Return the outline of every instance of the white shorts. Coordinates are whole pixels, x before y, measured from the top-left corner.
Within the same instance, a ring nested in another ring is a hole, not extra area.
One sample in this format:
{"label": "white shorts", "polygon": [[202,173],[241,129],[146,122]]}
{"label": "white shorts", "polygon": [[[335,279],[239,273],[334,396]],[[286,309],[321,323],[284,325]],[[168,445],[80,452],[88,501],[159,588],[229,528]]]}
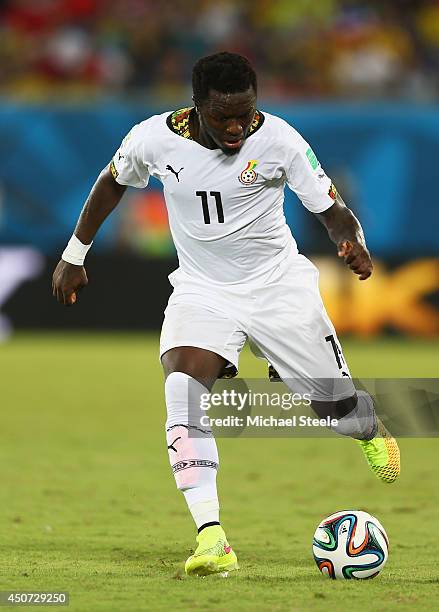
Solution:
{"label": "white shorts", "polygon": [[277,371],[285,383],[296,391],[310,393],[315,400],[337,400],[352,396],[355,390],[333,326],[326,312],[318,289],[318,270],[305,256],[295,254],[290,256],[260,282],[242,285],[218,285],[190,277],[179,269],[169,277],[174,289],[167,306],[160,341],[160,357],[170,349],[181,346],[197,347],[217,353],[238,368],[239,354],[247,339],[256,349]]}

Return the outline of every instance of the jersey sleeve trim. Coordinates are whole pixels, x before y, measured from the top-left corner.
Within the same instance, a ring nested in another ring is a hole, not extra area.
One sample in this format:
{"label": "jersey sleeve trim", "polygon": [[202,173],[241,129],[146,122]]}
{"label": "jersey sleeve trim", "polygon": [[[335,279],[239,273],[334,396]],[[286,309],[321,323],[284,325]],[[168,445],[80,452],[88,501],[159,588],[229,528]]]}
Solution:
{"label": "jersey sleeve trim", "polygon": [[114,161],[114,159],[112,159],[112,160],[109,167],[111,173],[115,181],[116,180],[118,179],[119,173],[116,168]]}

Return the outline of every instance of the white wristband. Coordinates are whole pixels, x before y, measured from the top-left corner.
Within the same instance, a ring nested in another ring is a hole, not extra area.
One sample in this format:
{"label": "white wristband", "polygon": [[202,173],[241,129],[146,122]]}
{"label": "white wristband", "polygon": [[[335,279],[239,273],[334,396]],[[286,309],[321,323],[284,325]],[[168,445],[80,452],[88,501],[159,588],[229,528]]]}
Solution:
{"label": "white wristband", "polygon": [[62,255],[62,260],[74,265],[82,266],[84,262],[87,253],[91,246],[92,246],[93,242],[87,245],[84,244],[73,234],[68,243],[67,246]]}

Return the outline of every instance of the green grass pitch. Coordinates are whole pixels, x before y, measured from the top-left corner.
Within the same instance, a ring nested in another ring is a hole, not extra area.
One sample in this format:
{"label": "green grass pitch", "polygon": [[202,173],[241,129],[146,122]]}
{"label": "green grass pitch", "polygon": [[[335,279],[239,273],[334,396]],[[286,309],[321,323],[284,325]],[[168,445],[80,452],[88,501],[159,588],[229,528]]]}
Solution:
{"label": "green grass pitch", "polygon": [[[69,590],[70,609],[79,611],[172,610],[389,610],[436,609],[439,590],[437,563],[438,486],[437,477],[439,443],[438,439],[401,439],[403,475],[392,487],[375,480],[357,446],[349,439],[219,439],[221,466],[219,478],[223,523],[240,560],[241,570],[226,578],[186,579],[182,572],[183,562],[195,543],[195,531],[181,495],[176,490],[169,468],[163,430],[165,415],[157,337],[144,335],[19,335],[0,347],[1,425],[0,464],[0,590]],[[311,540],[316,525],[324,516],[343,508],[365,509],[380,518],[390,537],[390,558],[382,574],[372,581],[329,581],[319,574],[311,555]],[[346,341],[343,346],[354,376],[437,376],[437,343],[394,340],[367,342]],[[242,357],[241,376],[265,375],[265,368],[246,351]]]}

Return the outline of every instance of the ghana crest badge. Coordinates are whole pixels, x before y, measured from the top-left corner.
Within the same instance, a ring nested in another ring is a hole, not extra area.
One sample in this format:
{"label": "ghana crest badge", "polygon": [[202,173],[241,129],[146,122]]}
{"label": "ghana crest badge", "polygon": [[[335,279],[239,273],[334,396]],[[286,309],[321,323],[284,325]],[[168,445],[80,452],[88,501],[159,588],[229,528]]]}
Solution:
{"label": "ghana crest badge", "polygon": [[239,177],[238,177],[240,182],[245,185],[249,185],[253,184],[256,180],[258,176],[254,169],[257,166],[258,162],[257,160],[250,160],[247,165],[245,169],[241,173]]}

